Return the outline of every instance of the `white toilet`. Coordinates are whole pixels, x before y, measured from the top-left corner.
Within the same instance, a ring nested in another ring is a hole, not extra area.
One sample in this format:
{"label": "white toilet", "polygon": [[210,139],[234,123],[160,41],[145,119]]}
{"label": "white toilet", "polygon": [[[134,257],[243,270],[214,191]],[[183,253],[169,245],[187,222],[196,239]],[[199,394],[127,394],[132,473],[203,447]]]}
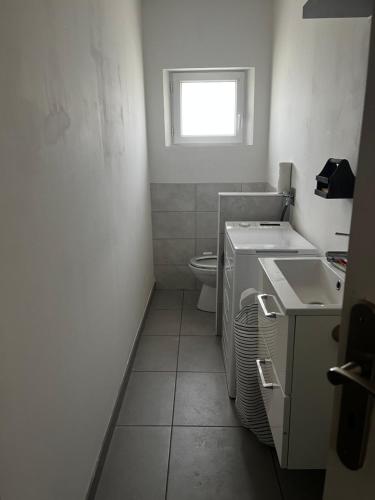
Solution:
{"label": "white toilet", "polygon": [[209,253],[193,258],[190,261],[189,267],[197,279],[203,284],[197,306],[198,309],[209,312],[216,312],[216,283],[217,261],[217,256]]}

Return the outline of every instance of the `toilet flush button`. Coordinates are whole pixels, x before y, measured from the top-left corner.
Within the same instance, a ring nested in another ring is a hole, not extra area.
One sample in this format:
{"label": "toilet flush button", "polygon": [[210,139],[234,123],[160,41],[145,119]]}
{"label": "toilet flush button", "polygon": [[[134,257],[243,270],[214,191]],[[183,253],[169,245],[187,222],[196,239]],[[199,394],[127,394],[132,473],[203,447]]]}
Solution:
{"label": "toilet flush button", "polygon": [[240,222],[240,227],[249,227],[251,226],[250,222]]}

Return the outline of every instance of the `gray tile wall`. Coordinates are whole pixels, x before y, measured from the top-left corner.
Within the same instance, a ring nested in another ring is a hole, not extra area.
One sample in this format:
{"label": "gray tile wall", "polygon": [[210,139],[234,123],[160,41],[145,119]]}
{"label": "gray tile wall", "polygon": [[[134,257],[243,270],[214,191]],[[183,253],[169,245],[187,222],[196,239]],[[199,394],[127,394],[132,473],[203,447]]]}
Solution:
{"label": "gray tile wall", "polygon": [[192,290],[200,286],[195,280],[188,266],[190,259],[194,256],[210,251],[216,254],[217,250],[218,218],[218,192],[263,192],[272,190],[268,183],[262,182],[256,183],[217,183],[187,184],[151,183],[151,190],[154,256],[155,276],[158,289],[183,289]]}

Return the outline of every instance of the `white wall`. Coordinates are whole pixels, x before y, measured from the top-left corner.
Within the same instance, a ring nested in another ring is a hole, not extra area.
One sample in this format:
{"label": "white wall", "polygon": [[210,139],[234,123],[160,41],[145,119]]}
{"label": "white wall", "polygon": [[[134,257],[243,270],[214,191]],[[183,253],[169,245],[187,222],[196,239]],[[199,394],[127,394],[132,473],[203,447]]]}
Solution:
{"label": "white wall", "polygon": [[352,207],[352,200],[326,200],[314,195],[315,179],[329,157],[347,158],[356,172],[367,69],[370,20],[364,19],[302,20],[302,7],[306,0],[276,0],[275,5],[275,25],[269,154],[270,183],[276,186],[279,161],[292,161],[294,165],[293,183],[297,191],[296,204],[292,218],[297,229],[322,250],[347,249],[347,238],[333,236],[336,231],[349,232]]}
{"label": "white wall", "polygon": [[0,221],[1,235],[0,258],[0,495],[3,500],[82,500],[85,496],[135,336],[153,283],[148,175],[147,168],[140,16],[138,0],[2,0],[0,21]]}
{"label": "white wall", "polygon": [[[143,0],[144,50],[150,170],[152,182],[197,182],[233,182],[266,181],[266,172],[268,141],[270,83],[272,48],[272,0]],[[174,146],[166,148],[164,138],[162,70],[171,68],[248,67],[255,67],[255,133],[253,146]]]}

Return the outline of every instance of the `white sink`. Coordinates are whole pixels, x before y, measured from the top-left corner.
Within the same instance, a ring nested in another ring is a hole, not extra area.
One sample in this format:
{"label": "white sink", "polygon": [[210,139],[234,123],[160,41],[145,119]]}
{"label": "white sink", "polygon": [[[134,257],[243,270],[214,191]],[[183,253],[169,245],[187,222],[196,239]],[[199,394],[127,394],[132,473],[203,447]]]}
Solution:
{"label": "white sink", "polygon": [[276,293],[276,295],[286,312],[294,312],[302,314],[315,314],[318,312],[321,314],[337,314],[342,308],[345,275],[330,265],[325,258],[309,258],[274,258],[260,259],[261,265],[268,277]]}
{"label": "white sink", "polygon": [[278,259],[274,261],[303,304],[315,305],[334,304],[342,305],[342,295],[343,285],[341,280],[323,260],[315,259]]}

